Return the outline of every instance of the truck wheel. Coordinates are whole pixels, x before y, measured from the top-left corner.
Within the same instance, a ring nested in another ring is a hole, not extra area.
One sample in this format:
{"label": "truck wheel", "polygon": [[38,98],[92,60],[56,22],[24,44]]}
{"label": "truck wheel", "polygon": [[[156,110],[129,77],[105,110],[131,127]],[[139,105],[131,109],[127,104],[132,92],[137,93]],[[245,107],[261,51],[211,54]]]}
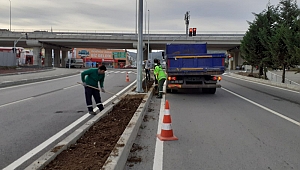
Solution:
{"label": "truck wheel", "polygon": [[209,94],[215,94],[216,90],[216,88],[209,88]]}
{"label": "truck wheel", "polygon": [[166,89],[166,93],[175,93],[179,90],[176,89]]}
{"label": "truck wheel", "polygon": [[203,88],[202,91],[202,93],[207,94],[215,94],[216,90],[216,88]]}

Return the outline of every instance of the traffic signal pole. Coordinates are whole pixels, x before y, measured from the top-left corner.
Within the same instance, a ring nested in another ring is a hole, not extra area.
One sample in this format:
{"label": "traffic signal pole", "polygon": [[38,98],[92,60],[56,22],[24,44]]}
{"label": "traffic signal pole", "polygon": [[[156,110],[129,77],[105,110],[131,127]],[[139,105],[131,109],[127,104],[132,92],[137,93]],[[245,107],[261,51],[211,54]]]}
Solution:
{"label": "traffic signal pole", "polygon": [[190,18],[189,11],[187,11],[185,15],[185,18],[184,18],[186,26],[186,36],[187,38],[189,34],[188,34],[189,20]]}

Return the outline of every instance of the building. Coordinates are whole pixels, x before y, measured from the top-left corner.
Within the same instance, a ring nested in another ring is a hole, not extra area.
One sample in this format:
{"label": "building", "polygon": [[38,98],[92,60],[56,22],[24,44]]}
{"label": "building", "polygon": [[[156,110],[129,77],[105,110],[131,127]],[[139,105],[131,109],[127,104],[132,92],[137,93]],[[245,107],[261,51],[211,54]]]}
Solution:
{"label": "building", "polygon": [[86,67],[96,67],[99,65],[106,65],[106,67],[111,68],[122,68],[127,64],[129,63],[127,58],[127,54],[126,50],[118,49],[107,49],[87,48],[76,48],[76,58],[82,58]]}

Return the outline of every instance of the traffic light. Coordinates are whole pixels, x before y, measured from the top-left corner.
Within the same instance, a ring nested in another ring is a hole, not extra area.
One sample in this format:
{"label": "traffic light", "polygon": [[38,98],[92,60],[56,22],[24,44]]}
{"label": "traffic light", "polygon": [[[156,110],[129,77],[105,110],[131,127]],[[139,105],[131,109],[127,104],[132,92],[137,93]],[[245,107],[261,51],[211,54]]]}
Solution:
{"label": "traffic light", "polygon": [[191,27],[189,30],[189,36],[191,37],[193,34],[193,29]]}
{"label": "traffic light", "polygon": [[196,36],[196,30],[198,29],[194,28],[193,29],[193,36]]}

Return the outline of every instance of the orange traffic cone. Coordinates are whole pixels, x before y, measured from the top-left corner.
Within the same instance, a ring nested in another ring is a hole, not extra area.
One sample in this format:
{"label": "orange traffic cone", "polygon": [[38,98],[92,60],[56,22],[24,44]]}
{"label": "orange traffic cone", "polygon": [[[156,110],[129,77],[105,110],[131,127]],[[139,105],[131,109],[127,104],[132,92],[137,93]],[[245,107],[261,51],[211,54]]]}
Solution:
{"label": "orange traffic cone", "polygon": [[165,112],[163,120],[163,123],[161,127],[161,134],[157,134],[157,137],[162,141],[167,141],[178,140],[178,138],[173,135],[173,131],[171,125],[171,118],[169,108],[169,104],[168,100],[166,100],[165,107]]}
{"label": "orange traffic cone", "polygon": [[128,71],[126,74],[126,82],[127,82],[131,81],[129,80]]}

